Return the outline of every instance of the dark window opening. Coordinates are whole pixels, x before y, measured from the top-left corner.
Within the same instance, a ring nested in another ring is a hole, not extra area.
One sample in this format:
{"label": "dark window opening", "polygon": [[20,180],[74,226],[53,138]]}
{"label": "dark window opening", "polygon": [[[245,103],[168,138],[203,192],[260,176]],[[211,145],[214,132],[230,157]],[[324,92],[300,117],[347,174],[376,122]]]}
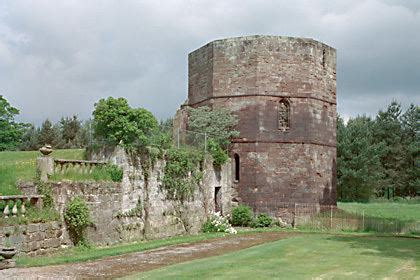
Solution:
{"label": "dark window opening", "polygon": [[234,155],[235,167],[235,181],[237,181],[238,182],[240,178],[240,159],[238,154],[236,154]]}
{"label": "dark window opening", "polygon": [[278,129],[285,131],[289,129],[290,127],[290,105],[288,101],[287,100],[283,100],[279,103],[278,108]]}
{"label": "dark window opening", "polygon": [[220,212],[221,215],[222,213],[222,196],[221,187],[215,187],[214,199],[215,211],[216,212]]}
{"label": "dark window opening", "polygon": [[325,67],[325,63],[326,51],[327,50],[323,49],[322,60],[322,66]]}

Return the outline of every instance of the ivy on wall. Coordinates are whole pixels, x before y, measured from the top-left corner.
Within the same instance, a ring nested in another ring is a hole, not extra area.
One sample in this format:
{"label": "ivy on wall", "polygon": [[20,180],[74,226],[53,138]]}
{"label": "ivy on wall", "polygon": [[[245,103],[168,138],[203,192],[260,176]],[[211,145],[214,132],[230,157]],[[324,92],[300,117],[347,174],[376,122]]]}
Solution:
{"label": "ivy on wall", "polygon": [[168,199],[183,201],[185,201],[191,198],[195,190],[202,178],[203,174],[200,167],[203,163],[204,157],[202,152],[194,149],[182,148],[178,149],[172,148],[167,151],[166,158],[166,164],[164,170],[163,187],[167,192]]}

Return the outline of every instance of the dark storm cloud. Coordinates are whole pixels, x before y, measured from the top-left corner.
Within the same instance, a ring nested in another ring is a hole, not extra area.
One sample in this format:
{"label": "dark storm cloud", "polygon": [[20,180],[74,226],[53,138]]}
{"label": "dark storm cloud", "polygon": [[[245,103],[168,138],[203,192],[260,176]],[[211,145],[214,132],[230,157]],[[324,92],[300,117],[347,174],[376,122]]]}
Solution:
{"label": "dark storm cloud", "polygon": [[217,38],[256,34],[265,34],[309,37],[325,42],[337,49],[338,107],[340,114],[346,117],[363,113],[372,114],[395,98],[405,105],[411,102],[419,104],[420,98],[420,5],[418,1],[337,1],[333,4],[329,1],[314,1],[32,1],[8,1],[0,3],[0,91],[12,104],[21,109],[21,120],[39,123],[47,117],[54,120],[64,115],[78,114],[82,118],[89,118],[95,101],[106,96],[125,96],[133,106],[146,107],[160,118],[171,116],[187,96],[187,53]]}

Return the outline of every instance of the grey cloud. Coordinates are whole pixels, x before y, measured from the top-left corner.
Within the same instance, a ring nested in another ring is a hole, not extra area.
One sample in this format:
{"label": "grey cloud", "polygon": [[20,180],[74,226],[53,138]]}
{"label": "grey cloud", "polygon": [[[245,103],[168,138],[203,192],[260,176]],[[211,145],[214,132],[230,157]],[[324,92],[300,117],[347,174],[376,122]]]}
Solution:
{"label": "grey cloud", "polygon": [[133,106],[141,106],[151,110],[159,119],[171,116],[187,96],[187,53],[214,39],[254,34],[265,34],[309,37],[325,42],[337,49],[338,109],[343,116],[352,116],[362,113],[372,114],[395,98],[406,104],[420,102],[420,31],[420,15],[418,1],[325,1],[82,1],[75,1],[10,1],[0,3],[0,91],[12,104],[21,109],[21,120],[39,123],[47,117],[54,120],[64,115],[78,114],[81,118],[89,118],[94,102],[100,98],[110,96],[125,96]]}

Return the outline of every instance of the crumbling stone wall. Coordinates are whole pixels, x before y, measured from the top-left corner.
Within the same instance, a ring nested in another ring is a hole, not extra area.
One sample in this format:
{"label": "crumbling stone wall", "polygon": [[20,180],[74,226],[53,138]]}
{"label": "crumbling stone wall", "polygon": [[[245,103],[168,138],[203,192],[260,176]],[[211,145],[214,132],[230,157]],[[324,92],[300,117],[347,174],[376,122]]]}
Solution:
{"label": "crumbling stone wall", "polygon": [[[197,233],[200,229],[202,224],[210,213],[215,210],[215,188],[220,186],[221,196],[221,210],[229,213],[232,206],[232,198],[231,167],[229,162],[217,170],[214,169],[211,159],[207,158],[203,167],[203,178],[200,185],[195,191],[191,200],[182,202],[168,199],[166,191],[162,186],[162,179],[164,175],[165,160],[158,160],[153,167],[148,170],[148,178],[146,181],[142,163],[142,159],[138,156],[129,155],[121,148],[117,147],[112,153],[107,153],[101,152],[91,155],[92,159],[99,160],[106,160],[118,165],[123,168],[123,178],[118,190],[119,194],[120,203],[117,203],[120,213],[126,213],[138,206],[142,207],[140,220],[135,223],[138,227],[135,228],[135,232],[142,234],[141,238],[159,238],[188,233]],[[130,227],[127,223],[121,227],[123,233],[126,232],[125,228]],[[119,238],[125,240],[125,236]],[[116,208],[111,212],[116,212]]]}
{"label": "crumbling stone wall", "polygon": [[8,226],[4,226],[0,227],[0,244],[5,244],[6,239],[11,243],[9,244],[17,249],[19,255],[25,255],[34,256],[53,252],[58,250],[63,247],[71,245],[71,242],[65,234],[65,230],[61,222],[54,221],[52,222],[35,224]]}
{"label": "crumbling stone wall", "polygon": [[[213,41],[189,54],[189,82],[188,105],[193,107],[204,106],[229,108],[241,120],[235,129],[240,130],[240,136],[233,140],[232,159],[236,153],[240,159],[240,181],[231,178],[237,194],[232,200],[250,205],[256,212],[267,212],[278,216],[283,214],[285,205],[301,203],[335,204],[336,194],[336,54],[334,49],[324,44],[311,39],[270,36],[251,36]],[[289,105],[288,128],[279,127],[279,117],[285,114],[280,102],[285,102]]]}
{"label": "crumbling stone wall", "polygon": [[[63,213],[68,200],[80,195],[87,203],[93,224],[87,228],[87,239],[94,245],[109,245],[118,242],[126,242],[135,240],[160,238],[189,233],[197,233],[210,213],[215,210],[215,192],[216,186],[221,193],[220,210],[226,213],[230,213],[233,204],[231,198],[234,194],[231,182],[231,168],[229,162],[219,169],[215,169],[210,158],[206,158],[203,168],[203,178],[200,185],[195,191],[191,200],[183,202],[168,199],[165,190],[161,184],[165,164],[165,160],[158,160],[153,167],[148,170],[148,180],[145,180],[145,174],[141,164],[142,160],[137,156],[129,156],[123,149],[118,147],[114,150],[109,150],[91,155],[93,159],[106,160],[118,165],[123,169],[123,178],[121,183],[105,182],[73,182],[64,180],[60,182],[50,182],[53,193],[54,206],[62,218],[60,222],[43,223],[17,226],[0,227],[0,245],[4,240],[6,232],[11,232],[10,242],[23,254],[36,255],[51,252],[62,247],[73,246],[63,219]],[[25,193],[36,193],[36,188],[33,183],[21,183],[21,190]]]}

